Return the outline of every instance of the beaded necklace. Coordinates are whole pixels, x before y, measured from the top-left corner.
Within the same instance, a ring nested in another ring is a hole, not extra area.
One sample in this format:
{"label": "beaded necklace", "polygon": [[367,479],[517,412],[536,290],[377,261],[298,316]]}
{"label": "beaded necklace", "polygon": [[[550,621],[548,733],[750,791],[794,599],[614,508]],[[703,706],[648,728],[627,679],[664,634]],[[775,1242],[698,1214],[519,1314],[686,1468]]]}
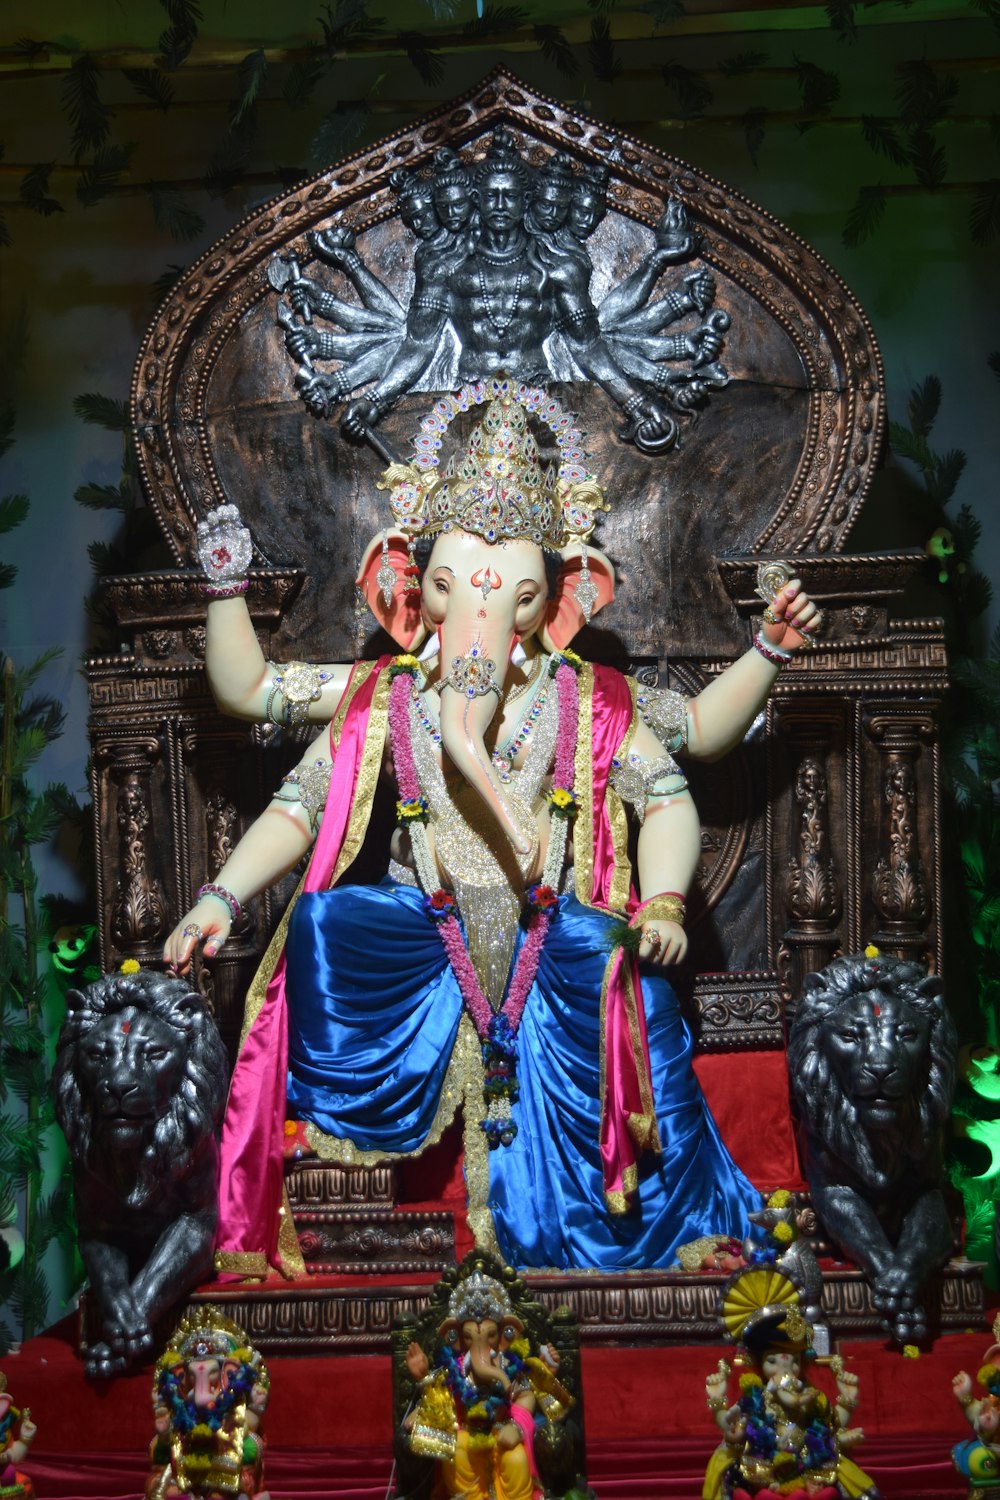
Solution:
{"label": "beaded necklace", "polygon": [[528,915],[527,933],[514,966],[500,1011],[494,1014],[471,961],[454,894],[435,886],[437,877],[427,838],[428,803],[422,791],[414,759],[409,705],[420,664],[411,656],[397,657],[390,666],[389,730],[393,759],[399,790],[396,820],[410,832],[419,882],[425,891],[424,911],[435,924],[481,1044],[485,1073],[486,1117],[480,1122],[491,1148],[511,1144],[518,1130],[510,1111],[518,1096],[516,1034],[536,974],[548,927],[558,908],[558,885],[564,861],[568,828],[577,806],[573,788],[579,704],[577,674],[583,663],[572,652],[564,652],[552,656],[547,669],[556,686],[559,714],[552,787],[547,795],[551,816],[550,834],[542,880],[526,892]]}
{"label": "beaded necklace", "polygon": [[[495,747],[491,754],[491,759],[503,781],[509,781],[513,767],[513,762],[531,735],[544,708],[548,693],[549,677],[544,667],[551,658],[539,657],[540,667],[528,682],[518,688],[505,699],[505,705],[527,692],[530,688],[535,687],[536,691],[527,714],[517,729],[500,745]],[[422,728],[436,745],[442,745],[440,729],[429,715],[423,695],[418,691],[415,695],[417,717]]]}

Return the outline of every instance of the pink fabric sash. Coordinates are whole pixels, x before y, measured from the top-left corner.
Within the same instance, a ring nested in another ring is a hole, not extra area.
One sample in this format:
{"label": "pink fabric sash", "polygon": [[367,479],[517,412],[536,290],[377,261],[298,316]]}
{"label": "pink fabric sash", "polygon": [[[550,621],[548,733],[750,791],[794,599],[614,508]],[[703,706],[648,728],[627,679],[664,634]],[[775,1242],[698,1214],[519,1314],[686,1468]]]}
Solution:
{"label": "pink fabric sash", "polygon": [[[612,956],[605,981],[602,1073],[604,1078],[600,1140],[605,1198],[611,1213],[624,1213],[637,1185],[638,1160],[643,1148],[659,1149],[652,1096],[646,1027],[638,965],[634,956],[619,948]],[[593,905],[608,909],[614,863],[614,846],[605,800],[613,755],[626,736],[634,709],[627,682],[617,671],[595,665],[592,705],[593,746],[592,800],[594,827]],[[631,916],[639,903],[635,889],[630,891],[626,915]]]}
{"label": "pink fabric sash", "polygon": [[[222,1133],[219,1207],[216,1252],[228,1257],[260,1256],[270,1265],[279,1265],[278,1238],[283,1192],[283,1149],[287,1078],[287,1014],[285,1002],[285,955],[282,951],[269,983],[263,1005],[242,1045],[233,1074]],[[304,882],[306,892],[328,886],[348,828],[375,688],[389,657],[378,662],[347,707],[337,747],[330,737],[331,779],[323,819]],[[352,671],[346,691],[350,692],[357,666]]]}
{"label": "pink fabric sash", "polygon": [[541,1500],[542,1492],[534,1451],[534,1419],[531,1413],[516,1403],[510,1406],[510,1419],[520,1430],[528,1460],[530,1473],[535,1485],[533,1495],[535,1500]]}

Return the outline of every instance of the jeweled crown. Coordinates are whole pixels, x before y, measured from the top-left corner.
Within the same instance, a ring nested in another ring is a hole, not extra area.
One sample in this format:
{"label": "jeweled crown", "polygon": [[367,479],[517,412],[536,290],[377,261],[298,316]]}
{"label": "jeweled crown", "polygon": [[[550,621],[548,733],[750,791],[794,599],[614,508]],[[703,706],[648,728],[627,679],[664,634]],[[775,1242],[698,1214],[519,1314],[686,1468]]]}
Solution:
{"label": "jeweled crown", "polygon": [[478,1322],[490,1319],[498,1323],[510,1315],[512,1311],[510,1299],[504,1287],[493,1278],[478,1270],[467,1277],[453,1292],[449,1301],[449,1315],[461,1322],[470,1320]]}
{"label": "jeweled crown", "polygon": [[[377,485],[388,492],[394,522],[409,537],[414,538],[456,528],[479,535],[489,542],[525,539],[556,550],[590,539],[599,512],[609,510],[600,486],[587,467],[588,458],[575,418],[543,390],[504,379],[481,381],[439,399],[421,423],[411,463],[390,465]],[[483,419],[474,426],[464,453],[453,452],[441,469],[443,439],[455,417],[486,404]],[[559,457],[544,465],[529,423],[531,416],[551,430]]]}

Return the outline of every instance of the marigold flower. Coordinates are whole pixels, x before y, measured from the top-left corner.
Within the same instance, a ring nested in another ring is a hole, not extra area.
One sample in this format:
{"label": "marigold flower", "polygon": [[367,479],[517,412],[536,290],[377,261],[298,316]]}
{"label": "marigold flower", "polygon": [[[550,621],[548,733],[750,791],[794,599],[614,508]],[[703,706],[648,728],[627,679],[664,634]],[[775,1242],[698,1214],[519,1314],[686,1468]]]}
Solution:
{"label": "marigold flower", "polygon": [[785,1189],[777,1189],[767,1198],[767,1207],[770,1208],[780,1209],[788,1207],[791,1201],[791,1194],[789,1190]]}
{"label": "marigold flower", "polygon": [[120,967],[120,973],[125,974],[133,974],[140,971],[141,965],[134,959],[129,958],[124,960]]}
{"label": "marigold flower", "polygon": [[794,1232],[791,1226],[785,1221],[781,1221],[773,1227],[771,1232],[774,1239],[780,1244],[785,1245],[792,1241],[794,1237]]}

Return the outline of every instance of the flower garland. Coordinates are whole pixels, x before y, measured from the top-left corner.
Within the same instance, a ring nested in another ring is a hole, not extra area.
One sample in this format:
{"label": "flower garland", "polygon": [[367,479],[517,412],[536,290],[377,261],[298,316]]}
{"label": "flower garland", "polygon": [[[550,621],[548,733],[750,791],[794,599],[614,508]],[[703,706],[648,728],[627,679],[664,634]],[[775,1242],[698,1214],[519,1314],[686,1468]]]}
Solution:
{"label": "flower garland", "polygon": [[225,1389],[220,1391],[211,1406],[199,1406],[184,1391],[183,1376],[179,1376],[175,1368],[165,1368],[160,1371],[157,1383],[160,1399],[169,1411],[174,1430],[182,1435],[198,1435],[200,1428],[205,1439],[217,1433],[235,1407],[248,1398],[256,1378],[255,1368],[244,1360]]}
{"label": "flower garland", "polygon": [[558,723],[552,786],[547,797],[553,819],[542,881],[529,888],[527,934],[518,955],[502,1007],[496,1014],[484,994],[468,950],[453,895],[440,887],[425,835],[429,809],[422,793],[413,753],[409,707],[419,666],[412,656],[396,657],[390,667],[389,732],[399,794],[396,819],[410,831],[418,878],[425,892],[424,911],[435,924],[480,1041],[486,1075],[484,1085],[487,1113],[481,1124],[491,1149],[512,1143],[518,1131],[510,1111],[518,1096],[516,1035],[536,975],[549,924],[558,911],[558,885],[564,861],[568,828],[577,808],[574,785],[578,714],[578,674],[583,661],[569,651],[552,655],[548,669],[557,689]]}
{"label": "flower garland", "polygon": [[807,1422],[802,1425],[803,1443],[796,1453],[779,1448],[777,1422],[790,1420],[775,1399],[765,1388],[759,1376],[748,1375],[741,1378],[741,1394],[738,1404],[745,1420],[745,1438],[747,1453],[771,1464],[782,1479],[804,1475],[817,1468],[826,1468],[837,1463],[839,1455],[836,1437],[829,1421],[829,1404],[820,1392],[817,1409]]}
{"label": "flower garland", "polygon": [[462,1366],[464,1361],[447,1345],[442,1345],[437,1352],[436,1363],[443,1372],[447,1386],[454,1402],[465,1414],[470,1448],[493,1447],[495,1430],[510,1418],[510,1393],[526,1375],[527,1366],[518,1353],[512,1349],[502,1357],[502,1372],[510,1382],[501,1395],[502,1381],[497,1381],[498,1390],[483,1397],[475,1380],[464,1373]]}

